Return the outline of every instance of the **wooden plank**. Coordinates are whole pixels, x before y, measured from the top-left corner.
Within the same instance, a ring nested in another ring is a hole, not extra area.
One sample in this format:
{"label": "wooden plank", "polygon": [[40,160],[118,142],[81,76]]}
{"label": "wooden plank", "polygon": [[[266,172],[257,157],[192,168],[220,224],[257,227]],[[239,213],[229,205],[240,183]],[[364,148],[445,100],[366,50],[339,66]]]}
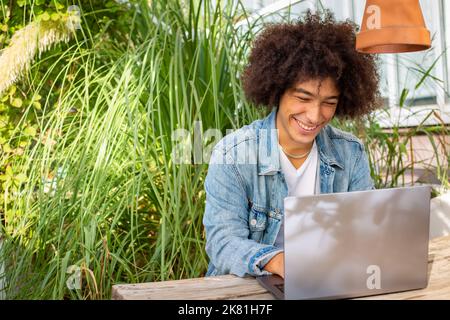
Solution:
{"label": "wooden plank", "polygon": [[[216,299],[225,300],[229,299],[238,300],[244,300],[248,299],[257,300],[273,299],[273,296],[266,290],[260,286],[254,277],[248,277],[242,278],[232,275],[223,275],[221,276],[147,283],[114,285],[112,289],[112,295],[113,299],[137,300],[162,299],[160,300],[171,299],[175,300],[184,299],[196,299],[205,300]],[[446,236],[440,238],[434,239],[430,242],[429,251],[429,284],[425,289],[360,298],[358,299],[450,299],[450,236]]]}
{"label": "wooden plank", "polygon": [[175,299],[199,299],[203,300],[210,299],[240,299],[269,293],[265,289],[258,284],[254,277],[248,277],[242,278],[232,275],[224,275],[220,276],[169,281],[135,284],[117,285],[113,286],[113,299],[147,299]]}

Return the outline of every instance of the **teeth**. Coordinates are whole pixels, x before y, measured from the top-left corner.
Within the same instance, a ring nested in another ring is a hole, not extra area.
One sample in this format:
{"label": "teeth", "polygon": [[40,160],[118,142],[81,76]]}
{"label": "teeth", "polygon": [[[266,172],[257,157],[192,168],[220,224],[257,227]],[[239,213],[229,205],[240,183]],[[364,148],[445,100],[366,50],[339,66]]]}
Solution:
{"label": "teeth", "polygon": [[301,123],[298,119],[294,118],[300,127],[304,129],[304,130],[311,131],[315,130],[318,126],[310,127],[307,126]]}

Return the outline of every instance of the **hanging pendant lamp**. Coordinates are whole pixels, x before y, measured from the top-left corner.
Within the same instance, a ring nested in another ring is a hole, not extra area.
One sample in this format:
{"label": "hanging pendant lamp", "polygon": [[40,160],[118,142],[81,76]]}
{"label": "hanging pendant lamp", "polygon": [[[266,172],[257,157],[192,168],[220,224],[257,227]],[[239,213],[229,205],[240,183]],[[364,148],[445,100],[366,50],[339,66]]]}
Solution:
{"label": "hanging pendant lamp", "polygon": [[426,27],[420,6],[419,0],[367,0],[366,3],[360,31],[356,37],[356,50],[365,53],[395,53],[425,50],[431,47],[430,32]]}

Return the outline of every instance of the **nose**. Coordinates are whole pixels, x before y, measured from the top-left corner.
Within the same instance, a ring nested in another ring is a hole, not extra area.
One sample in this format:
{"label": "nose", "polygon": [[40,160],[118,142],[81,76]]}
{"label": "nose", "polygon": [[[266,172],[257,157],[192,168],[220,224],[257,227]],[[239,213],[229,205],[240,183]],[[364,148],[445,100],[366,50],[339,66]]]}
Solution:
{"label": "nose", "polygon": [[318,125],[321,121],[321,108],[320,103],[316,103],[313,105],[311,105],[307,113],[307,119],[310,125]]}

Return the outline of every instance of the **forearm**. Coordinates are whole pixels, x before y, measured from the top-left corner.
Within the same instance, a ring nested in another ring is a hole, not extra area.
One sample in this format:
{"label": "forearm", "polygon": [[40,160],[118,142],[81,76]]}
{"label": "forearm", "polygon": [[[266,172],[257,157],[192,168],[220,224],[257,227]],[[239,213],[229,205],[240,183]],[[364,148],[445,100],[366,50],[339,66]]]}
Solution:
{"label": "forearm", "polygon": [[221,274],[225,274],[229,273],[241,276],[249,275],[254,276],[259,276],[267,274],[269,272],[263,269],[264,262],[281,251],[280,249],[273,246],[256,242],[256,241],[235,236],[226,235],[222,230],[215,232],[207,233],[207,239],[206,250],[211,262],[219,269]]}

